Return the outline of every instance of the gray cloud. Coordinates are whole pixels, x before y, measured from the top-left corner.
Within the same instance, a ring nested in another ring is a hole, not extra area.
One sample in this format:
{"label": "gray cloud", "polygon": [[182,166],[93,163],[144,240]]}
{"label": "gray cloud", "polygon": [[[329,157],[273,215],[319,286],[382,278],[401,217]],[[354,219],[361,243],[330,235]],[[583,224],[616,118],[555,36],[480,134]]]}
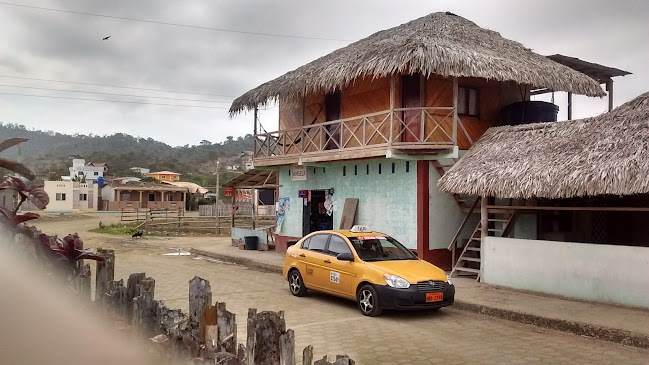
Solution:
{"label": "gray cloud", "polygon": [[[0,75],[9,75],[216,94],[230,97],[204,96],[86,86],[0,78],[0,84],[6,84],[208,100],[227,101],[258,85],[342,46],[348,42],[296,39],[222,32],[52,12],[0,5]],[[382,29],[395,26],[434,11],[452,11],[544,54],[561,53],[631,71],[633,75],[616,80],[616,105],[626,101],[646,90],[649,79],[645,64],[649,56],[648,28],[645,19],[649,11],[649,3],[640,1],[560,1],[526,2],[509,0],[483,1],[410,1],[406,7],[384,0],[308,2],[295,0],[278,2],[244,0],[227,2],[185,1],[40,1],[14,0],[22,4],[244,31],[356,40]],[[216,106],[224,109],[183,108],[0,95],[0,121],[20,123],[31,127],[65,132],[102,134],[120,132],[159,139],[174,145],[194,144],[203,139],[219,142],[229,135],[241,135],[252,131],[251,115],[243,115],[232,120],[227,117],[227,103],[202,104]],[[1,92],[182,104],[199,104],[189,102],[61,93],[0,87]],[[607,101],[578,97],[576,101],[575,116],[590,116],[604,111]],[[272,128],[278,113],[275,109],[261,114],[266,128]],[[557,94],[556,101],[565,104],[564,96]],[[108,41],[100,41],[106,35],[112,36]]]}

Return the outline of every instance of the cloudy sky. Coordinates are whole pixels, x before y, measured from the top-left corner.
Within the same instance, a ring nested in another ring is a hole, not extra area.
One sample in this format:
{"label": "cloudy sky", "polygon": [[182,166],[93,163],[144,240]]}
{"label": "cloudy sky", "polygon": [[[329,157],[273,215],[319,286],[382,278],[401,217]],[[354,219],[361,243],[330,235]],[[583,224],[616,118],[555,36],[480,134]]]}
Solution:
{"label": "cloudy sky", "polygon": [[[0,2],[0,121],[71,134],[110,134],[118,132],[157,139],[172,145],[198,144],[199,140],[222,141],[228,136],[237,136],[252,132],[252,116],[248,113],[230,120],[226,112],[232,100],[246,91],[329,52],[373,33],[437,11],[451,11],[523,44],[541,54],[560,53],[630,71],[633,75],[615,79],[615,106],[649,90],[649,75],[646,64],[649,59],[649,2],[625,0],[531,1],[509,0],[483,1],[386,1],[382,0],[274,1],[250,0],[213,1],[113,0],[11,0]],[[576,97],[574,117],[593,116],[606,110],[606,99]],[[262,123],[270,130],[277,118],[277,108],[262,113]],[[561,105],[565,104],[565,94],[557,93],[555,101]],[[191,27],[155,23],[187,24]],[[128,20],[118,18],[146,20],[151,22]],[[564,108],[559,118],[566,118]],[[78,13],[97,14],[101,17]],[[92,101],[78,99],[110,100]]]}

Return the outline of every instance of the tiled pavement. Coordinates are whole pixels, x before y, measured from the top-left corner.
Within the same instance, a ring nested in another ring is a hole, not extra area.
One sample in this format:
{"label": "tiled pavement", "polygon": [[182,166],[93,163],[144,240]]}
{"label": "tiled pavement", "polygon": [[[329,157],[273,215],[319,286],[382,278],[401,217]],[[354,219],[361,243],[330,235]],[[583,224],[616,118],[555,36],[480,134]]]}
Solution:
{"label": "tiled pavement", "polygon": [[152,247],[138,248],[142,244],[116,245],[116,278],[125,278],[132,272],[144,271],[156,280],[156,298],[164,300],[169,306],[187,309],[187,283],[195,274],[210,281],[214,300],[226,302],[229,310],[238,314],[238,341],[245,343],[245,319],[248,307],[254,307],[260,310],[285,310],[287,326],[295,330],[298,351],[308,345],[313,345],[316,357],[344,353],[350,355],[359,364],[423,364],[440,363],[457,364],[548,363],[605,364],[617,363],[632,364],[649,364],[649,351],[488,317],[451,309],[444,309],[438,312],[389,312],[377,319],[361,316],[353,302],[312,293],[301,299],[290,295],[285,281],[280,275],[252,270],[242,266],[208,261],[190,256],[163,256],[169,249]]}

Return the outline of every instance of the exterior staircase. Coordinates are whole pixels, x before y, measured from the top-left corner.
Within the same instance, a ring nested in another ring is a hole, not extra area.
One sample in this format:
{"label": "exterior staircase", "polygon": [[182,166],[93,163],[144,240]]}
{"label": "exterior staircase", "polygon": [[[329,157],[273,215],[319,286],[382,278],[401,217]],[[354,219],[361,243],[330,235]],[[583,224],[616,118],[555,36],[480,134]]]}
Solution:
{"label": "exterior staircase", "polygon": [[[476,276],[476,281],[480,281],[480,275],[482,258],[481,253],[481,245],[482,223],[480,220],[469,238],[464,244],[461,252],[451,271],[451,277],[458,276]],[[495,213],[489,213],[487,221],[488,226],[487,230],[488,236],[504,237],[508,236],[512,231],[517,215],[515,211],[503,211]],[[453,257],[456,257],[455,252],[457,249],[458,240],[457,234],[448,249],[454,252]]]}
{"label": "exterior staircase", "polygon": [[[465,218],[448,247],[452,254],[452,261],[453,267],[451,272],[451,276],[471,276],[476,277],[476,281],[480,281],[481,261],[482,261],[481,252],[482,223],[480,219],[480,205],[481,201],[480,197],[460,195],[454,194],[453,196],[458,206],[462,212],[466,214]],[[488,213],[487,225],[488,223],[487,234],[490,236],[503,237],[509,236],[514,226],[517,215],[514,211],[503,210]],[[431,161],[432,165],[441,177],[456,163],[458,159],[443,159]],[[463,231],[471,224],[477,224],[468,239],[459,239]]]}

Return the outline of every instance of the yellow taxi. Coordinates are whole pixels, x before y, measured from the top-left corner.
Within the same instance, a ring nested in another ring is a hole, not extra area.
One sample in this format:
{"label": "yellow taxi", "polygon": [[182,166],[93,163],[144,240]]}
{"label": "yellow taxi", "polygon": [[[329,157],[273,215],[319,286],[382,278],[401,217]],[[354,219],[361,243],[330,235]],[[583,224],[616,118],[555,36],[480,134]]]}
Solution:
{"label": "yellow taxi", "polygon": [[385,309],[436,309],[453,304],[455,289],[444,271],[433,265],[420,259],[396,240],[385,234],[370,231],[367,226],[355,226],[350,230],[317,231],[308,235],[287,249],[283,269],[283,276],[288,280],[290,292],[296,296],[304,296],[309,289],[346,298],[356,301],[361,312],[368,316],[377,316]]}

